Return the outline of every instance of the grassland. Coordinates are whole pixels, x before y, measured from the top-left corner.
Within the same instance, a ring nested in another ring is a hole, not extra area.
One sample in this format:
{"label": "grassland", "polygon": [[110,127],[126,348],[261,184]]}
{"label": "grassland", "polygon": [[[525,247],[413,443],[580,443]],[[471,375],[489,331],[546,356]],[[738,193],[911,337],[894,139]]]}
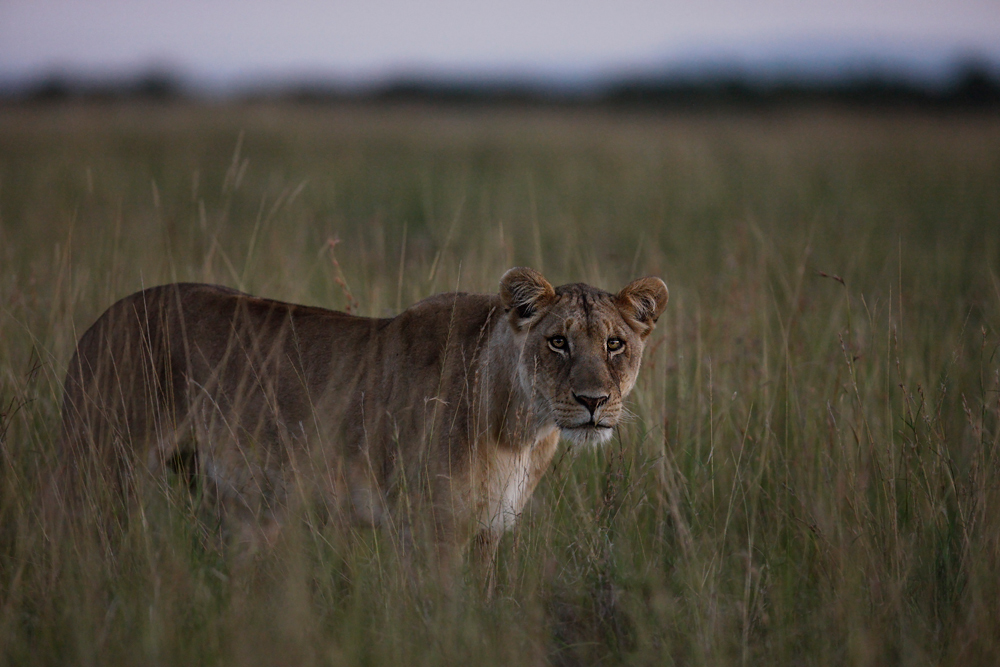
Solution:
{"label": "grassland", "polygon": [[[538,110],[120,105],[0,108],[0,663],[9,664],[811,664],[996,664],[1000,658],[1000,121],[994,116],[812,110],[667,115]],[[439,290],[493,291],[504,269],[521,263],[541,269],[553,283],[584,281],[614,290],[638,275],[659,274],[671,287],[671,302],[652,339],[631,405],[637,416],[601,451],[565,451],[543,482],[521,523],[502,543],[498,596],[485,601],[471,572],[457,594],[428,603],[412,593],[382,557],[385,535],[363,531],[341,541],[320,526],[295,526],[279,548],[240,569],[205,536],[198,508],[166,486],[112,548],[85,537],[54,543],[40,528],[37,498],[55,454],[62,378],[76,338],[113,301],[142,287],[180,279],[219,283],[282,299],[384,316]]]}

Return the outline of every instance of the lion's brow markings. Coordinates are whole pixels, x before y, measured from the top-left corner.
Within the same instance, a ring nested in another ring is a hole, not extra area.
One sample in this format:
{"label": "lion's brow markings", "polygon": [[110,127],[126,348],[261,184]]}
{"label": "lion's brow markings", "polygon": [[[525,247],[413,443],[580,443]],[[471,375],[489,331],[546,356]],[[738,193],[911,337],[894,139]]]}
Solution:
{"label": "lion's brow markings", "polygon": [[588,295],[585,291],[581,290],[578,299],[583,313],[583,317],[588,335],[592,335],[592,321],[590,305]]}

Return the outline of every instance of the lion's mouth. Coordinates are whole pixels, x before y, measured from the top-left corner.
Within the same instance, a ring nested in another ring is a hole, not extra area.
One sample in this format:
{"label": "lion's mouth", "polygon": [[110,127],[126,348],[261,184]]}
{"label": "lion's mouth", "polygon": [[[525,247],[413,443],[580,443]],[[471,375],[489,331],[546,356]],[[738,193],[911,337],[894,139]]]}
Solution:
{"label": "lion's mouth", "polygon": [[604,423],[590,421],[573,425],[561,427],[562,435],[569,440],[581,444],[598,444],[606,441],[612,437],[613,426]]}
{"label": "lion's mouth", "polygon": [[611,430],[613,426],[602,423],[595,423],[591,421],[566,427],[563,427],[569,430],[575,430],[586,431],[590,430],[599,431]]}

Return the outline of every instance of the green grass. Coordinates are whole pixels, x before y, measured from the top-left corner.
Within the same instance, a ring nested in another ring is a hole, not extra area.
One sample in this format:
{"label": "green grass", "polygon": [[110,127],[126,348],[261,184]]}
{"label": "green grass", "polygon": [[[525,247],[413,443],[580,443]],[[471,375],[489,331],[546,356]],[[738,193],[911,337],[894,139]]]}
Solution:
{"label": "green grass", "polygon": [[[1000,120],[992,116],[802,110],[785,112],[640,115],[563,111],[436,110],[425,108],[152,107],[124,106],[0,108],[0,662],[10,664],[739,664],[991,664],[1000,659]],[[518,264],[539,267],[553,283],[585,281],[614,291],[638,275],[660,274],[671,288],[671,301],[651,339],[631,407],[638,417],[600,451],[562,452],[501,552],[498,596],[486,602],[470,573],[454,595],[427,603],[402,584],[383,533],[360,531],[346,539],[305,521],[290,526],[279,547],[241,568],[208,537],[210,519],[168,483],[112,546],[84,536],[54,543],[40,530],[38,497],[54,455],[63,374],[77,338],[112,301],[145,286],[182,279],[220,283],[276,298],[384,316],[439,290],[494,291],[505,268]]]}

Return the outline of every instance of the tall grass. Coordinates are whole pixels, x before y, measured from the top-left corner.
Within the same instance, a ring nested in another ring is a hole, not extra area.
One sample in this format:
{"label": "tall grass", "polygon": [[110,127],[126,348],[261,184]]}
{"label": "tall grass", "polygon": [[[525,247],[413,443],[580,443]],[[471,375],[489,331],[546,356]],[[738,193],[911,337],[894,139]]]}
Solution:
{"label": "tall grass", "polygon": [[[1000,122],[989,116],[824,111],[660,116],[553,111],[437,110],[424,108],[134,107],[0,108],[0,656],[10,664],[515,664],[623,662],[662,664],[986,664],[1000,660],[1000,205]],[[244,568],[206,536],[209,517],[168,479],[112,548],[86,536],[56,541],[41,528],[38,499],[53,461],[63,376],[76,339],[111,302],[145,286],[180,280],[226,284],[265,296],[382,316],[440,290],[493,291],[503,270],[518,264],[539,267],[553,283],[585,281],[611,290],[642,274],[659,274],[671,287],[671,301],[652,338],[630,406],[637,416],[599,451],[561,451],[517,527],[501,544],[498,595],[484,599],[471,572],[456,594],[428,603],[402,583],[380,532],[358,531],[347,539],[304,521],[288,527],[279,545]]]}

